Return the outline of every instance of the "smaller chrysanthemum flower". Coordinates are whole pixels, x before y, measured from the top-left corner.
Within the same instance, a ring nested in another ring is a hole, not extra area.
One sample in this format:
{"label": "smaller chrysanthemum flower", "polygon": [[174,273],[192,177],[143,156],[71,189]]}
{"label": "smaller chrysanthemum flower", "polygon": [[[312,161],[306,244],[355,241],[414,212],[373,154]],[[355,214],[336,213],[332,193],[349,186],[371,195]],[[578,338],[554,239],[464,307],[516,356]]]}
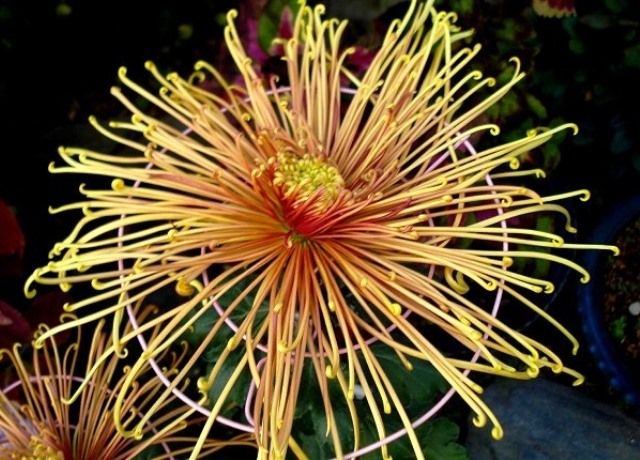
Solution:
{"label": "smaller chrysanthemum flower", "polygon": [[[127,460],[157,445],[155,459],[173,459],[186,454],[193,442],[189,437],[176,434],[187,426],[190,413],[184,405],[170,405],[174,401],[168,398],[157,410],[157,418],[143,426],[135,438],[124,438],[117,431],[136,424],[164,387],[153,372],[142,375],[138,384],[121,400],[119,420],[114,419],[114,410],[127,369],[123,367],[116,354],[111,354],[111,359],[101,362],[100,357],[112,346],[103,330],[103,321],[96,326],[91,337],[83,337],[80,328],[74,331],[75,338],[62,350],[53,338],[46,340],[41,348],[35,348],[30,359],[24,359],[22,347],[17,344],[10,350],[2,350],[2,356],[10,360],[13,370],[19,379],[0,392],[0,458],[10,460]],[[228,444],[246,442],[245,437],[223,442],[209,441],[203,452],[212,452]],[[185,347],[183,355],[167,354],[164,361],[170,369],[178,364],[187,352]],[[79,388],[83,388],[81,397],[75,398]],[[85,380],[85,373],[91,376]]]}

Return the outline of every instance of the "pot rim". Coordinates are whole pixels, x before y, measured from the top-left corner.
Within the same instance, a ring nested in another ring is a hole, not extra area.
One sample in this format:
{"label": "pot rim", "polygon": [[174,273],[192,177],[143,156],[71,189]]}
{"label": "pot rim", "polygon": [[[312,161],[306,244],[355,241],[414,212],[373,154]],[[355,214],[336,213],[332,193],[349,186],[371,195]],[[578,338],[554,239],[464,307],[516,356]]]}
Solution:
{"label": "pot rim", "polygon": [[[591,251],[584,255],[584,266],[592,276],[592,281],[586,285],[580,286],[577,294],[578,308],[582,323],[582,327],[589,345],[589,350],[595,359],[598,366],[608,378],[611,386],[621,393],[625,402],[630,405],[640,405],[640,382],[630,371],[610,336],[601,313],[603,289],[603,268],[607,255],[598,251]],[[631,196],[608,212],[603,216],[591,235],[591,239],[594,243],[613,244],[616,237],[624,226],[640,216],[640,194]]]}

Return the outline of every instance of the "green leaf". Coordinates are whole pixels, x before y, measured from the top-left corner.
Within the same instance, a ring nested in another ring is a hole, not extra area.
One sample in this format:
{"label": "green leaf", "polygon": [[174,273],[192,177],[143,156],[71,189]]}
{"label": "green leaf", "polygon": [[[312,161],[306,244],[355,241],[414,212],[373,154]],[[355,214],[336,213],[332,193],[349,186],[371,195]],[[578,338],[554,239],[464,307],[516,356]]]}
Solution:
{"label": "green leaf", "polygon": [[572,37],[569,41],[569,48],[574,54],[578,55],[582,55],[584,54],[586,50],[585,45],[583,40],[576,36]]}
{"label": "green leaf", "polygon": [[[235,333],[224,324],[216,334],[212,342],[207,347],[203,354],[195,373],[194,377],[207,377],[219,359],[229,340]],[[218,313],[213,307],[207,311],[196,321],[191,329],[185,333],[183,337],[190,345],[192,349],[202,344],[208,334],[219,319]],[[244,353],[241,349],[231,353],[224,361],[208,394],[210,401],[215,402],[221,395],[222,391],[234,372]],[[226,398],[222,413],[225,414],[244,405],[250,379],[250,370],[245,366]],[[255,277],[247,276],[222,295],[218,302],[223,309],[229,305],[243,293]],[[230,317],[234,323],[239,324],[253,306],[255,295],[251,292],[238,303]],[[257,321],[262,320],[268,311],[268,302],[263,302],[256,314]]]}
{"label": "green leaf", "polygon": [[611,11],[615,13],[620,13],[625,7],[627,2],[624,0],[604,0],[604,3],[607,8]]}
{"label": "green leaf", "polygon": [[264,51],[268,52],[271,46],[273,39],[277,37],[281,19],[284,8],[288,7],[292,11],[294,18],[297,13],[299,8],[299,3],[295,0],[270,0],[266,5],[263,13],[258,20],[258,40],[261,47]]}
{"label": "green leaf", "polygon": [[612,337],[618,340],[622,340],[625,336],[625,332],[627,324],[626,317],[622,316],[610,323],[610,329]]}
{"label": "green leaf", "polygon": [[438,418],[424,425],[424,429],[419,431],[420,434],[419,438],[424,444],[424,452],[427,458],[431,460],[466,460],[470,457],[465,447],[456,442],[459,436],[459,428],[454,422],[446,418]]}
{"label": "green leaf", "polygon": [[408,371],[400,361],[396,354],[388,346],[382,345],[374,345],[371,349],[388,377],[401,400],[406,402],[410,408],[416,408],[416,412],[421,411],[430,404],[435,399],[437,395],[448,389],[448,384],[440,374],[429,363],[409,358],[414,370]]}
{"label": "green leaf", "polygon": [[633,68],[638,69],[640,68],[640,44],[636,44],[625,49],[624,52],[624,61],[626,65]]}
{"label": "green leaf", "polygon": [[[535,226],[537,230],[549,233],[554,233],[556,229],[556,223],[553,218],[547,215],[542,215],[537,217]],[[548,276],[551,269],[551,261],[545,259],[539,258],[535,260],[535,268],[533,276],[537,278],[546,279]],[[541,253],[549,253],[551,252],[549,248],[541,247],[536,248],[530,248],[529,250]]]}
{"label": "green leaf", "polygon": [[133,457],[132,460],[151,460],[161,455],[166,452],[158,445],[151,445],[138,454]]}
{"label": "green leaf", "polygon": [[561,157],[561,152],[556,141],[549,141],[542,146],[541,150],[543,157],[543,169],[547,171],[551,171],[557,167],[560,161]]}
{"label": "green leaf", "polygon": [[[198,346],[204,339],[219,318],[217,311],[212,307],[201,316],[195,323],[191,329],[184,334],[183,338],[193,347]],[[248,276],[229,289],[218,301],[219,305],[224,309],[240,296],[241,294],[255,278],[252,276]],[[220,347],[226,346],[227,341],[231,337],[232,331],[225,325],[216,335],[214,342],[210,346],[205,354],[205,358],[210,362],[216,359],[216,352],[219,356]],[[237,324],[245,317],[251,308],[255,297],[252,292],[248,294],[235,308],[233,312],[230,316],[230,319]],[[258,321],[264,318],[268,310],[268,303],[265,301],[259,308],[256,317]],[[192,318],[193,313],[187,317]]]}
{"label": "green leaf", "polygon": [[[427,362],[409,358],[414,368],[411,372],[402,365],[394,351],[385,345],[378,344],[371,347],[372,352],[378,360],[407,411],[410,418],[416,418],[432,405],[437,396],[448,389],[448,385],[438,372]],[[325,437],[327,422],[315,374],[311,365],[307,363],[303,372],[301,387],[305,389],[299,396],[296,412],[293,437],[297,439],[310,458],[329,458],[334,456],[332,441],[331,437]],[[348,450],[353,444],[351,421],[347,406],[339,386],[335,380],[329,380],[328,385],[335,417],[343,448]],[[361,400],[354,400],[359,417],[361,446],[366,445],[379,440],[373,418],[366,402]],[[394,458],[414,458],[413,449],[408,438],[404,437],[391,444],[398,455],[392,454]],[[385,416],[386,433],[391,433],[403,427],[397,414]],[[375,453],[361,458],[378,458],[379,454]],[[421,441],[421,445],[428,446],[430,441]]]}
{"label": "green leaf", "polygon": [[[219,317],[218,313],[214,310],[210,309],[201,316],[194,324],[191,329],[186,332],[183,337],[192,348],[198,346],[204,339],[204,338],[211,329],[218,319]],[[193,316],[190,314],[189,318]]]}
{"label": "green leaf", "polygon": [[[310,459],[323,458],[329,458],[334,456],[332,437],[326,437],[327,420],[319,387],[313,367],[310,363],[305,363],[302,376],[301,389],[297,403],[293,429],[293,435],[299,442]],[[343,448],[347,449],[353,445],[353,437],[351,421],[347,405],[339,385],[336,380],[327,380],[328,387],[338,431]]]}
{"label": "green leaf", "polygon": [[536,220],[536,230],[549,233],[553,233],[555,226],[554,221],[551,217],[543,215],[539,215]]}
{"label": "green leaf", "polygon": [[615,24],[614,19],[610,16],[605,15],[601,14],[592,14],[580,17],[580,22],[594,29],[599,30],[605,29],[610,27]]}
{"label": "green leaf", "polygon": [[511,42],[515,41],[517,34],[519,30],[520,26],[516,20],[512,18],[504,18],[501,22],[501,26],[496,32],[496,38],[506,41]]}
{"label": "green leaf", "polygon": [[[458,426],[448,418],[442,417],[424,423],[415,430],[418,441],[426,458],[430,460],[468,460],[469,456],[465,447],[457,443],[459,432]],[[415,458],[414,449],[408,437],[405,436],[389,444],[389,455],[395,459],[408,459]],[[378,436],[373,425],[368,425],[362,435],[362,445],[378,441]],[[364,455],[361,460],[377,460],[381,457],[378,452]],[[394,429],[388,429],[388,433],[396,430],[399,426]]]}
{"label": "green leaf", "polygon": [[495,118],[498,120],[505,120],[519,111],[520,105],[517,94],[513,92],[508,92],[494,105],[497,109],[497,113]]}
{"label": "green leaf", "polygon": [[68,4],[64,2],[60,2],[56,7],[56,15],[61,17],[65,17],[71,15],[72,11],[72,7]]}
{"label": "green leaf", "polygon": [[12,11],[10,7],[6,5],[0,5],[0,20],[5,21],[3,20],[8,20],[12,18]]}
{"label": "green leaf", "polygon": [[[244,407],[251,377],[249,369],[245,365],[238,378],[225,398],[225,403],[222,410],[222,414],[237,408]],[[225,386],[230,379],[242,357],[242,353],[231,353],[222,366],[213,385],[209,390],[208,394],[210,403],[213,404],[219,399]],[[206,375],[208,375],[216,363],[212,362],[208,368]]]}
{"label": "green leaf", "polygon": [[474,4],[474,0],[452,0],[450,3],[450,7],[448,8],[457,13],[463,14],[467,14],[473,12]]}
{"label": "green leaf", "polygon": [[539,119],[546,119],[548,115],[545,107],[540,100],[531,94],[527,94],[525,97],[528,106],[534,113]]}
{"label": "green leaf", "polygon": [[182,40],[186,40],[190,39],[193,35],[194,29],[192,24],[184,23],[178,26],[177,30],[179,39]]}

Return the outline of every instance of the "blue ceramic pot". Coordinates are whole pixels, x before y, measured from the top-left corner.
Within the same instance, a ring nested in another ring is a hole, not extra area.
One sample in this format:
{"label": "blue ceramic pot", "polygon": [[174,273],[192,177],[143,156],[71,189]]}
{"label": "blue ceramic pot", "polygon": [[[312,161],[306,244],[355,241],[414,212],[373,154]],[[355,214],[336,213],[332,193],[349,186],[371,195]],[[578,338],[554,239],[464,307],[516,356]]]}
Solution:
{"label": "blue ceramic pot", "polygon": [[[611,386],[621,393],[626,403],[633,405],[640,405],[640,376],[634,375],[629,370],[621,353],[610,336],[602,316],[602,310],[604,287],[604,275],[603,271],[608,253],[603,251],[588,251],[584,259],[584,265],[593,278],[590,283],[580,286],[578,293],[578,306],[582,321],[583,329],[589,344],[589,349],[595,358],[599,367],[609,379]],[[614,244],[620,231],[628,224],[640,216],[640,194],[622,203],[606,215],[595,230],[590,241],[595,243],[608,244]]]}

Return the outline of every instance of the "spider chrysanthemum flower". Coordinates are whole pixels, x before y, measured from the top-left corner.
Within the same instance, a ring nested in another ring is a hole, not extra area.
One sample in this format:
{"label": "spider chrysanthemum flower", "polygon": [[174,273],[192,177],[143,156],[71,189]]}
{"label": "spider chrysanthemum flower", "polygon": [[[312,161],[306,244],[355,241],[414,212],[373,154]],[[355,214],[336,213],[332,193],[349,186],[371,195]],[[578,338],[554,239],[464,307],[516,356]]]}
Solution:
{"label": "spider chrysanthemum flower", "polygon": [[[292,39],[282,40],[287,82],[264,81],[253,68],[241,44],[230,13],[224,37],[245,84],[229,85],[209,64],[198,62],[195,74],[187,81],[175,74],[164,76],[149,62],[146,67],[162,85],[157,95],[135,84],[121,68],[118,77],[135,98],[114,87],[112,93],[133,113],[130,122],[112,122],[109,129],[91,119],[97,130],[131,150],[121,156],[74,148],[59,149],[65,165],[50,167],[52,172],[91,174],[112,178],[111,189],[80,189],[87,199],[53,211],[82,210],[84,215],[70,235],[52,249],[53,261],[33,274],[30,283],[59,284],[62,289],[90,281],[98,293],[66,307],[84,323],[113,316],[115,352],[120,352],[132,337],[119,335],[127,306],[172,285],[183,298],[140,326],[141,330],[162,327],[129,372],[132,379],[147,362],[167,350],[206,313],[215,310],[220,315],[187,362],[170,380],[177,387],[225,327],[233,330],[210,372],[197,383],[210,414],[191,458],[195,458],[242,372],[250,372],[253,387],[245,422],[254,431],[261,458],[283,458],[289,448],[303,457],[291,429],[304,366],[313,368],[323,400],[328,432],[338,458],[359,447],[358,410],[353,400],[356,391],[362,395],[380,440],[386,438],[385,418],[392,413],[402,421],[418,458],[424,456],[404,406],[370,345],[375,341],[391,348],[410,373],[413,360],[429,361],[473,410],[478,427],[490,420],[497,439],[503,431],[466,370],[523,379],[532,378],[544,367],[576,376],[549,348],[502,323],[463,294],[468,290],[504,291],[546,318],[578,347],[572,335],[522,294],[554,290],[552,283],[509,269],[516,258],[544,259],[578,270],[586,283],[588,275],[579,265],[549,251],[599,247],[567,243],[557,234],[516,225],[537,213],[559,214],[571,232],[567,211],[555,201],[572,197],[589,198],[585,190],[544,197],[517,183],[524,176],[542,176],[541,170],[519,170],[518,158],[573,125],[531,130],[521,139],[475,151],[468,141],[472,134],[500,132],[497,126],[483,123],[483,113],[524,77],[515,58],[512,78],[502,86],[469,67],[480,46],[466,47],[460,41],[470,35],[454,26],[455,15],[434,11],[431,2],[412,2],[404,19],[393,21],[368,70],[361,76],[350,73],[344,62],[353,49],[340,47],[346,22],[323,19],[323,7],[300,7]],[[445,356],[423,329],[429,323],[479,358]],[[334,408],[337,396],[348,408],[355,435],[353,445],[342,446]],[[221,94],[206,92],[198,83],[211,76],[223,87]],[[155,116],[142,112],[132,101],[141,96],[156,106]],[[230,317],[246,301],[251,306],[237,323]],[[69,322],[44,334],[41,340],[73,326]],[[221,387],[216,400],[206,400],[212,385]],[[232,302],[218,303],[225,295],[238,291]],[[92,304],[101,306],[97,312],[83,314]],[[228,362],[234,362],[231,371],[220,373]]]}
{"label": "spider chrysanthemum flower", "polygon": [[[17,344],[11,350],[1,350],[0,356],[9,360],[19,380],[0,391],[0,458],[15,460],[61,460],[130,459],[156,445],[160,453],[152,457],[158,459],[173,459],[185,453],[184,445],[190,438],[178,434],[188,423],[190,412],[187,407],[179,405],[170,407],[171,399],[157,407],[156,419],[150,423],[138,424],[145,410],[153,406],[156,397],[164,388],[158,377],[151,371],[142,373],[134,389],[123,396],[120,391],[125,378],[123,365],[117,355],[109,352],[113,348],[109,335],[103,331],[103,322],[99,322],[93,333],[84,337],[78,327],[73,332],[74,337],[62,348],[52,338],[44,339],[40,348],[35,349],[28,360],[23,358],[24,350]],[[177,366],[184,357],[169,353],[163,363],[170,367]],[[117,432],[132,426],[138,428],[137,439],[123,437]],[[117,399],[122,395],[120,422],[113,419]],[[204,450],[214,451],[228,443],[209,441]],[[79,399],[72,400],[80,387],[85,388]],[[90,374],[90,378],[85,380],[85,374]],[[101,357],[110,357],[102,362]]]}

